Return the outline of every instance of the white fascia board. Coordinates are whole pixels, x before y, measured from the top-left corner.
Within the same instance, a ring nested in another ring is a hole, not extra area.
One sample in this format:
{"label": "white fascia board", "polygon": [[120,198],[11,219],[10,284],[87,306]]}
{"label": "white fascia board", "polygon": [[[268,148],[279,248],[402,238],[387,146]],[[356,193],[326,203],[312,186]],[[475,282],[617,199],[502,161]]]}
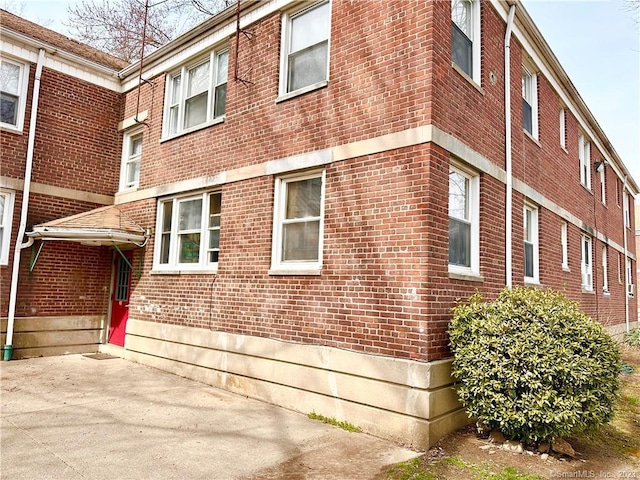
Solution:
{"label": "white fascia board", "polygon": [[[577,120],[583,130],[602,153],[608,164],[620,179],[624,180],[625,176],[629,176],[629,186],[633,186],[635,195],[640,193],[640,189],[633,179],[620,157],[613,148],[605,149],[601,140],[602,139],[611,144],[591,112],[548,44],[533,22],[522,3],[518,0],[516,10],[516,21],[513,26],[513,33],[540,72],[544,75],[567,108]],[[545,50],[540,55],[527,36],[518,25],[518,21],[522,21],[523,14],[528,25],[538,36]],[[507,5],[498,0],[490,0],[491,5],[506,23],[508,13],[506,9]],[[568,83],[573,91],[569,93],[561,84],[562,80]],[[580,112],[580,107],[591,117],[586,120]],[[588,123],[595,124],[600,133],[596,133]],[[609,155],[609,150],[614,150],[615,160]],[[548,65],[556,63],[556,67],[552,70]]]}

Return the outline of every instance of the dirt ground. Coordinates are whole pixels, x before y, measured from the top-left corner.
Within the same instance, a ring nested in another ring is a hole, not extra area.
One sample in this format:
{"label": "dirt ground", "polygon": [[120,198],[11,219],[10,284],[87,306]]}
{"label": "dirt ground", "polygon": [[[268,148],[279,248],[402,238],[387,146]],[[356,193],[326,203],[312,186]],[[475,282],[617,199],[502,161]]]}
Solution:
{"label": "dirt ground", "polygon": [[611,424],[590,435],[567,439],[576,452],[575,457],[553,454],[545,458],[538,452],[527,451],[519,453],[505,451],[492,444],[488,440],[477,435],[475,425],[457,431],[443,439],[419,459],[388,469],[381,479],[409,479],[416,480],[463,479],[528,480],[554,478],[640,478],[640,350],[623,347],[622,352],[622,361],[636,368],[634,373],[621,375],[621,395],[617,412]]}

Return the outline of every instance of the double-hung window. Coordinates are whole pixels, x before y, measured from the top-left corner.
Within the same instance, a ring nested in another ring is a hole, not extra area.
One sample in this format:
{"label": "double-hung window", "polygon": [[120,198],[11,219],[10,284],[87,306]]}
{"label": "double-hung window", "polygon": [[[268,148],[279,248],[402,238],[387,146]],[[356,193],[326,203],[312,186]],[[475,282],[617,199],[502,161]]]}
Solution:
{"label": "double-hung window", "polygon": [[524,273],[525,281],[532,282],[539,282],[539,259],[538,226],[538,208],[531,205],[525,205],[524,210]]}
{"label": "double-hung window", "polygon": [[328,80],[329,64],[329,47],[331,16],[331,2],[323,2],[293,13],[285,13],[283,17],[281,70],[280,71],[280,95],[283,96],[296,91],[304,91],[321,86]]}
{"label": "double-hung window", "polygon": [[591,189],[591,179],[590,156],[590,142],[586,140],[586,138],[581,133],[578,137],[578,148],[580,168],[580,181],[586,188]]}
{"label": "double-hung window", "polygon": [[123,141],[123,151],[120,181],[120,190],[131,189],[137,188],[139,184],[140,167],[142,152],[142,146],[143,134],[141,130],[135,130],[137,131],[125,133]]}
{"label": "double-hung window", "polygon": [[170,137],[213,123],[225,115],[228,68],[228,50],[212,52],[207,56],[180,68],[167,76],[163,128],[163,137]]}
{"label": "double-hung window", "polygon": [[581,240],[581,268],[582,288],[586,291],[593,291],[593,277],[592,254],[592,238],[586,235],[582,235]]}
{"label": "double-hung window", "polygon": [[562,270],[569,270],[568,257],[568,226],[567,222],[563,222],[561,228],[561,244],[562,266]]}
{"label": "double-hung window", "polygon": [[480,2],[477,0],[452,0],[451,4],[452,30],[452,62],[477,83],[480,84]]}
{"label": "double-hung window", "polygon": [[325,170],[278,178],[276,179],[275,190],[272,260],[271,271],[275,273],[318,273],[322,266],[322,256],[324,216],[324,196]]}
{"label": "double-hung window", "polygon": [[523,129],[537,139],[538,137],[538,113],[537,90],[537,75],[531,72],[529,68],[523,65],[522,70],[522,107]]}
{"label": "double-hung window", "polygon": [[24,117],[25,112],[28,69],[26,65],[3,58],[0,61],[0,126],[8,129],[21,131],[23,127]]}
{"label": "double-hung window", "polygon": [[626,273],[627,295],[629,297],[633,297],[635,292],[635,286],[633,282],[633,264],[631,259],[627,257],[626,260]]}
{"label": "double-hung window", "polygon": [[0,265],[7,265],[9,258],[9,247],[11,235],[11,230],[13,213],[14,193],[11,191],[0,189]]}
{"label": "double-hung window", "polygon": [[602,283],[603,281],[602,289],[605,294],[609,292],[608,275],[608,250],[606,244],[602,249]]}
{"label": "double-hung window", "polygon": [[448,204],[449,226],[449,253],[448,258],[449,272],[464,274],[479,275],[479,177],[467,170],[451,165],[449,171],[449,199]]}
{"label": "double-hung window", "polygon": [[221,208],[221,192],[205,192],[199,194],[159,200],[154,257],[154,270],[217,270],[220,246]]}
{"label": "double-hung window", "polygon": [[603,205],[606,205],[606,168],[602,166],[601,165],[599,174],[601,190],[601,201]]}
{"label": "double-hung window", "polygon": [[623,190],[623,207],[624,223],[625,227],[630,228],[631,228],[630,215],[630,205],[629,196],[627,192]]}
{"label": "double-hung window", "polygon": [[559,126],[560,144],[563,149],[566,149],[566,112],[565,108],[560,110],[559,119]]}

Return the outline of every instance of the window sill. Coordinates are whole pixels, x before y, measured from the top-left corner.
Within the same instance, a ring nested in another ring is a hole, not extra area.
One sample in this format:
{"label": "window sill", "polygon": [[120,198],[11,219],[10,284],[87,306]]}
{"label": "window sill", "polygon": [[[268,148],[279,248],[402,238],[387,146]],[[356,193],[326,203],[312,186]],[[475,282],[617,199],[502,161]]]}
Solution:
{"label": "window sill", "polygon": [[200,130],[213,126],[224,122],[226,116],[224,115],[214,119],[210,121],[190,128],[185,130],[183,130],[178,133],[168,136],[166,136],[160,139],[160,143],[166,142]]}
{"label": "window sill", "polygon": [[594,195],[593,190],[592,192],[591,188],[584,184],[585,183],[580,182],[580,185],[588,192],[592,195]]}
{"label": "window sill", "polygon": [[481,94],[484,95],[485,93],[482,87],[471,77],[465,72],[456,63],[452,62],[452,68],[457,72]]}
{"label": "window sill", "polygon": [[581,288],[583,294],[595,294],[595,292],[592,288],[590,289],[587,288],[583,286]]}
{"label": "window sill", "polygon": [[287,269],[275,269],[273,268],[268,271],[268,275],[277,276],[287,276],[296,275],[319,276],[322,272],[321,268],[313,269],[314,268],[306,269],[298,269],[300,270],[294,269],[293,270]]}
{"label": "window sill", "polygon": [[448,274],[449,279],[459,280],[473,282],[477,282],[481,283],[484,282],[484,278],[477,274],[471,274],[473,273],[466,274],[450,272]]}
{"label": "window sill", "polygon": [[525,135],[527,137],[532,141],[539,147],[542,148],[542,147],[539,141],[536,137],[534,137],[532,133],[528,132],[527,130],[523,128],[523,132]]}
{"label": "window sill", "polygon": [[211,275],[217,275],[217,269],[207,270],[202,270],[151,270],[149,273],[152,275]]}
{"label": "window sill", "polygon": [[568,155],[569,153],[567,149],[565,148],[567,147],[561,146],[561,150],[566,154]]}
{"label": "window sill", "polygon": [[279,95],[276,99],[276,104],[305,94],[328,86],[328,80],[324,80],[326,81],[319,82],[288,93]]}
{"label": "window sill", "polygon": [[570,268],[567,266],[562,266],[562,270],[565,272],[570,272]]}
{"label": "window sill", "polygon": [[525,277],[524,282],[525,287],[541,287],[542,285],[539,280],[538,280],[531,278],[526,278]]}
{"label": "window sill", "polygon": [[15,127],[10,126],[10,125],[3,124],[1,125],[0,126],[0,131],[7,132],[19,135],[23,135],[23,129],[22,129]]}
{"label": "window sill", "polygon": [[608,290],[604,290],[603,293],[603,297],[610,297],[611,295],[611,294]]}

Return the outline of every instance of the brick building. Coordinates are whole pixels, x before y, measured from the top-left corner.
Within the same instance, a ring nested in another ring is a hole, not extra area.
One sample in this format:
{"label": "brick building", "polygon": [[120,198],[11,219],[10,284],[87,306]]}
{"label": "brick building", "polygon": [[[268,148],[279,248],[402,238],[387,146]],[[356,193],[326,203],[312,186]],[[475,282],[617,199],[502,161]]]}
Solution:
{"label": "brick building", "polygon": [[[338,0],[302,3],[272,0],[228,8],[147,57],[142,68],[109,64],[92,70],[75,56],[68,56],[84,66],[59,72],[51,67],[63,50],[48,49],[3,17],[3,56],[30,72],[23,96],[30,105],[37,50],[43,47],[45,56],[33,159],[33,195],[16,291],[14,357],[50,352],[52,336],[61,341],[58,351],[105,351],[303,412],[314,411],[360,425],[365,431],[425,446],[467,420],[451,388],[447,331],[451,306],[479,290],[491,299],[507,284],[561,288],[615,335],[637,324],[633,198],[638,187],[521,4],[497,1],[354,2]],[[27,128],[3,129],[2,146],[12,170],[2,171],[1,185],[9,200],[4,219],[13,217],[12,241],[1,245],[12,251],[19,219]],[[93,342],[65,343],[70,330],[92,336]],[[2,288],[2,314],[11,317],[8,292]],[[12,274],[2,266],[3,286]]]}

